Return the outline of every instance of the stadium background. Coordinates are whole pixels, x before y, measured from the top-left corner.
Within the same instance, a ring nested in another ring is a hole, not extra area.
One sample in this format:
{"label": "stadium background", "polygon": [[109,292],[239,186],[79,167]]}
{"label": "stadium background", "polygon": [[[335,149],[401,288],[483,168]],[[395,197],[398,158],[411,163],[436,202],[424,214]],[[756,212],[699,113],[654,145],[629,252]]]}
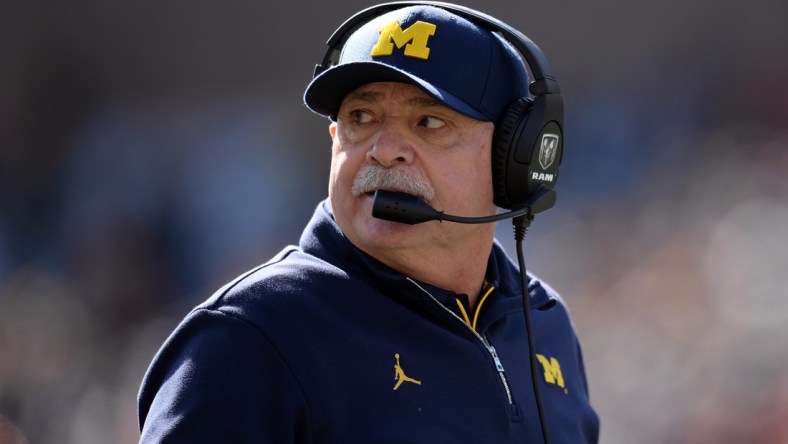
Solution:
{"label": "stadium background", "polygon": [[[301,94],[325,48],[323,42],[344,19],[370,3],[353,0],[335,2],[225,1],[5,1],[0,4],[0,401],[0,412],[21,427],[31,443],[136,443],[135,395],[143,372],[157,348],[187,310],[231,278],[294,241],[326,189],[330,145],[325,122],[301,105]],[[561,81],[567,109],[566,154],[558,186],[558,207],[538,217],[526,241],[528,268],[550,281],[567,299],[584,346],[592,399],[602,419],[602,443],[788,443],[788,302],[788,143],[788,3],[780,0],[737,2],[715,0],[635,2],[621,0],[528,2],[475,0],[464,3],[507,21],[534,39],[546,53]],[[513,253],[509,223],[501,223],[498,237]]]}

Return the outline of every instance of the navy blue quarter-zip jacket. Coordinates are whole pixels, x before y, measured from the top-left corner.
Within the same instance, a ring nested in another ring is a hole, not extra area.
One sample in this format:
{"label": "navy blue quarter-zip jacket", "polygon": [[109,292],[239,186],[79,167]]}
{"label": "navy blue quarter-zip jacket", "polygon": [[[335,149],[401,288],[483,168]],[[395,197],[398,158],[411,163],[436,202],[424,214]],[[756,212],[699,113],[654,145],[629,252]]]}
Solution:
{"label": "navy blue quarter-zip jacket", "polygon": [[[287,247],[273,259],[232,281],[187,315],[158,352],[146,374],[138,397],[142,443],[541,443],[542,437],[531,381],[528,345],[521,300],[519,271],[496,243],[489,261],[485,295],[476,314],[462,305],[462,296],[405,277],[357,249],[345,238],[323,201],[305,230],[298,247]],[[543,401],[552,442],[574,444],[598,442],[599,420],[590,405],[580,346],[563,302],[552,289],[531,276],[529,289]]]}

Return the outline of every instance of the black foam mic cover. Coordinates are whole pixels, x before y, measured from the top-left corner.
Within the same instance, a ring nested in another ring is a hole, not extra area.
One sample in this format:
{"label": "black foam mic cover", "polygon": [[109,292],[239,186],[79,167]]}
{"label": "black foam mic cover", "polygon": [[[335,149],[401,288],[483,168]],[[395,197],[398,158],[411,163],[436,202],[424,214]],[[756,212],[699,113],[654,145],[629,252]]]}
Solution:
{"label": "black foam mic cover", "polygon": [[411,225],[438,219],[440,218],[440,213],[417,197],[406,193],[382,190],[376,190],[374,196],[374,202],[372,212],[372,217]]}

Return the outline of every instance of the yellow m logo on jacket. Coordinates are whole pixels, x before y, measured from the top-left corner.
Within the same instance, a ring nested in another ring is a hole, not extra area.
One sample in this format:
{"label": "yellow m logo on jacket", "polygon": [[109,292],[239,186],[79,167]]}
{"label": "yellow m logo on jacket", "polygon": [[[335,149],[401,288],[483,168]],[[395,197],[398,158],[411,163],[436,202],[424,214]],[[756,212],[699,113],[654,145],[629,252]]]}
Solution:
{"label": "yellow m logo on jacket", "polygon": [[371,55],[373,57],[393,55],[395,44],[398,49],[404,48],[404,55],[406,56],[427,60],[429,56],[430,50],[427,45],[429,37],[434,36],[436,29],[436,25],[421,21],[417,21],[403,31],[398,21],[395,21],[383,26],[380,30],[380,37],[376,45],[372,48]]}
{"label": "yellow m logo on jacket", "polygon": [[566,394],[568,391],[565,386],[565,383],[560,364],[557,359],[550,357],[549,359],[545,356],[541,354],[537,354],[536,356],[544,371],[545,382],[556,385],[561,388],[562,388]]}

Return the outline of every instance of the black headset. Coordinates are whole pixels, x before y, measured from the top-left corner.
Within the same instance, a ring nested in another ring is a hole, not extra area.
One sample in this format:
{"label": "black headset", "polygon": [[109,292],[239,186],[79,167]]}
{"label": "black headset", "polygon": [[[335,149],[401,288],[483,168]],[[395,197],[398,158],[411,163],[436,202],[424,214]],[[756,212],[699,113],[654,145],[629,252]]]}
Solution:
{"label": "black headset", "polygon": [[496,122],[492,145],[492,168],[494,203],[500,208],[513,209],[523,206],[537,191],[551,190],[555,185],[563,153],[563,101],[558,83],[546,58],[536,44],[516,29],[488,15],[466,7],[442,2],[420,1],[404,1],[380,4],[361,11],[351,17],[337,29],[327,41],[329,48],[320,64],[315,67],[314,77],[338,63],[344,43],[357,28],[381,14],[408,6],[433,6],[447,10],[493,32],[498,33],[522,55],[533,78],[529,86],[532,97],[522,97],[510,104],[500,120]]}

